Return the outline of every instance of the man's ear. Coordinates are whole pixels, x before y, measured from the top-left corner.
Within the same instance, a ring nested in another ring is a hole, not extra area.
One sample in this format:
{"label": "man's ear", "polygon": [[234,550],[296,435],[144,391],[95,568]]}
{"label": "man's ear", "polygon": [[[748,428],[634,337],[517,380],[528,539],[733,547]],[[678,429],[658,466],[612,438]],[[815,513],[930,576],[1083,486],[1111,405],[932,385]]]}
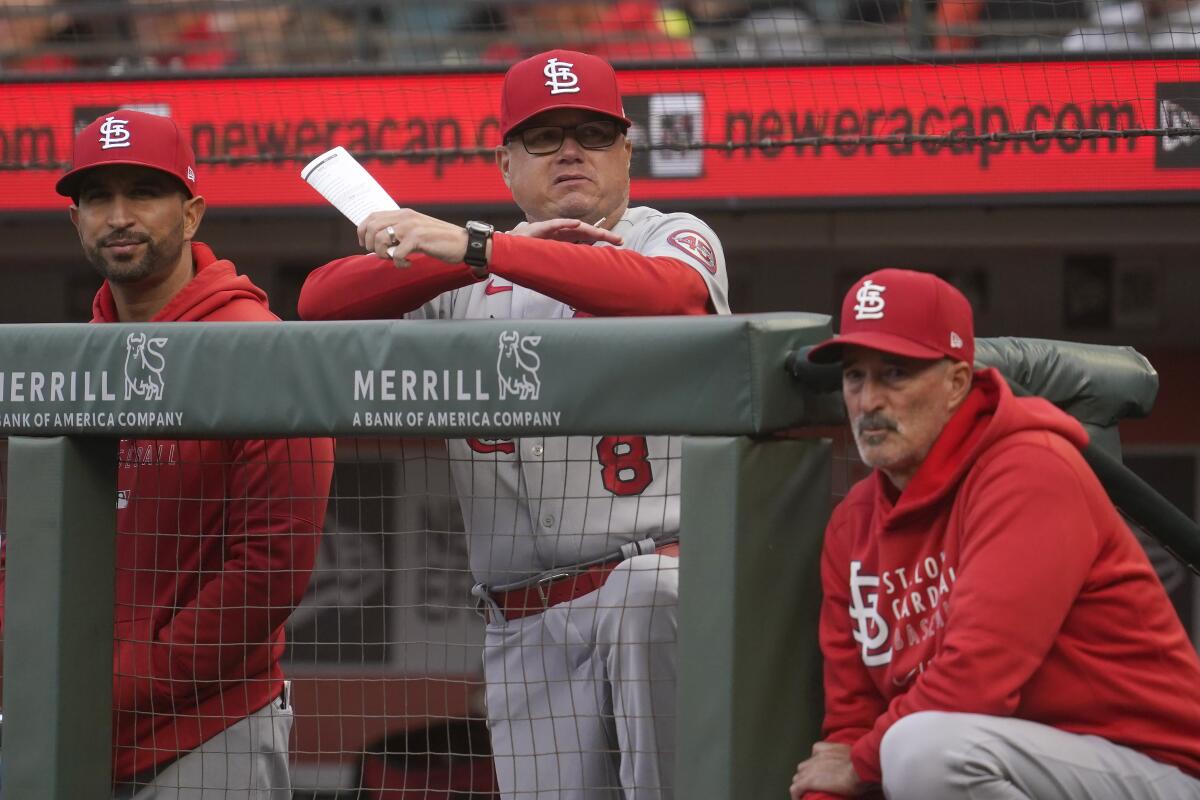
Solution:
{"label": "man's ear", "polygon": [[79,226],[79,209],[77,204],[73,203],[69,207],[68,211],[71,222],[78,232]]}
{"label": "man's ear", "polygon": [[495,159],[497,166],[501,172],[505,185],[511,189],[510,168],[510,164],[511,156],[507,146],[501,145],[496,147],[495,152]]}
{"label": "man's ear", "polygon": [[973,366],[965,361],[956,361],[949,366],[946,377],[950,392],[949,391],[948,403],[951,410],[956,410],[962,403],[971,389],[973,377]]}
{"label": "man's ear", "polygon": [[184,241],[191,241],[196,235],[206,208],[206,202],[203,196],[198,195],[184,200]]}

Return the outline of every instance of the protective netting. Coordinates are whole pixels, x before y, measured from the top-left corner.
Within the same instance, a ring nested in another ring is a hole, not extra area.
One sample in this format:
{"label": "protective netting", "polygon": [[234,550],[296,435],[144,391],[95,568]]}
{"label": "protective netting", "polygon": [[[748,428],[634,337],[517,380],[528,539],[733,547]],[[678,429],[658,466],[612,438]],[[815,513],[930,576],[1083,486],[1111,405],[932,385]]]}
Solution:
{"label": "protective netting", "polygon": [[[587,448],[556,451],[554,439],[471,439],[471,453],[504,457],[523,444],[540,459],[541,484],[524,490],[542,502],[533,525],[547,530],[531,537],[516,534],[526,510],[507,500],[492,468],[454,451],[458,443],[432,439],[341,439],[332,462],[308,440],[230,441],[122,440],[115,507],[118,525],[114,657],[114,797],[126,800],[149,786],[191,788],[224,772],[231,790],[272,773],[271,752],[290,755],[290,782],[299,798],[494,797],[501,772],[531,792],[619,786],[617,749],[654,762],[634,778],[642,789],[658,791],[659,766],[674,757],[669,740],[660,751],[627,739],[645,726],[674,730],[674,608],[666,609],[660,591],[676,592],[678,563],[644,540],[622,566],[611,564],[637,524],[667,553],[678,532],[678,507],[649,484],[678,493],[678,438],[668,458],[650,458],[643,437],[581,437]],[[595,562],[603,562],[602,587],[581,586],[569,615],[558,605],[561,639],[538,638],[556,623],[512,624],[565,601],[561,589]],[[478,519],[489,508],[489,531],[479,531],[472,571],[462,508]],[[495,654],[484,657],[484,618],[510,620],[505,635],[520,641],[491,642]],[[587,478],[598,464],[598,480],[612,484],[620,504],[590,492]],[[670,701],[623,709],[629,698],[666,691]],[[477,574],[517,588],[472,593]],[[312,510],[320,507],[331,468],[326,513],[313,525]],[[567,529],[594,510],[581,538]],[[490,734],[485,719],[489,710],[506,722]],[[504,757],[493,758],[494,736],[505,736]],[[281,653],[285,690],[278,669],[270,666],[272,652]],[[623,662],[629,670],[620,681],[611,672]],[[531,746],[540,754],[535,766],[526,760]],[[0,489],[8,467],[0,458]],[[546,498],[560,509],[552,519]]]}
{"label": "protective netting", "polygon": [[[285,711],[290,715],[290,758],[291,781],[298,798],[496,797],[497,775],[488,728],[483,663],[484,623],[470,590],[474,582],[451,457],[442,439],[340,439],[319,543],[300,524],[271,534],[275,541],[311,542],[312,548],[276,544],[272,547],[302,562],[251,575],[250,582],[300,579],[304,597],[287,620],[283,669],[290,683],[286,698],[268,705],[268,723]],[[159,488],[159,495],[147,495],[147,475],[117,496],[117,508],[141,505],[167,534],[141,537],[127,533],[119,551],[116,649],[145,645],[149,637],[132,634],[128,621],[179,613],[170,603],[153,600],[138,590],[169,579],[183,597],[187,580],[211,581],[219,571],[202,564],[181,571],[164,565],[189,561],[178,552],[211,545],[213,532],[189,535],[187,506],[203,505],[202,495],[229,508],[261,501],[252,495],[233,502],[214,496],[214,486],[181,498]],[[124,736],[122,731],[170,703],[183,719],[199,724],[228,711],[266,679],[247,681],[239,691],[220,693],[209,680],[177,680],[175,688],[140,713],[122,715],[115,728],[118,746],[155,761],[167,747],[168,737]],[[165,440],[123,448],[123,469],[162,474],[201,465],[180,463],[181,454],[195,452],[190,444]],[[808,431],[833,437],[833,502],[868,472],[844,429]],[[1137,529],[1169,591],[1185,600],[1180,567]],[[542,657],[504,675],[505,686],[540,679],[536,672],[565,653],[556,642]],[[117,684],[144,681],[155,669],[149,664],[127,659],[117,665]],[[269,602],[244,602],[232,615],[247,624],[266,608],[284,613],[289,603],[278,598]],[[187,636],[159,631],[158,639],[175,637],[174,654],[200,673],[204,655],[187,648]],[[573,740],[560,724],[546,733],[564,739],[545,748],[558,766]],[[7,496],[7,441],[0,438],[0,521]],[[224,639],[221,646],[238,651],[235,661],[256,648],[252,635]],[[312,498],[299,491],[292,497],[272,496],[291,513]],[[130,797],[147,775],[144,770],[122,782],[117,796]],[[568,720],[587,696],[576,693],[569,707],[554,710]],[[222,752],[219,758],[236,770],[238,744],[230,744],[234,757]],[[298,464],[272,462],[272,468],[296,471]],[[599,754],[608,759],[618,744],[615,738]],[[151,546],[141,549],[152,561],[136,558],[139,540]],[[575,672],[568,677],[586,686],[588,677]],[[247,464],[231,462],[217,465],[235,471]],[[1155,461],[1142,457],[1140,464],[1153,472]],[[555,780],[535,771],[529,780]],[[201,607],[201,613],[220,613],[219,607]],[[636,610],[637,603],[627,596],[623,603]],[[477,500],[490,493],[477,486]]]}
{"label": "protective netting", "polygon": [[293,783],[299,791],[324,792],[316,796],[386,797],[388,791],[429,792],[430,796],[490,796],[495,782],[486,727],[482,667],[483,621],[474,608],[462,516],[450,474],[446,444],[438,439],[350,439],[340,441],[325,528],[308,592],[289,622],[285,669],[291,678],[298,713],[291,750]]}
{"label": "protective netting", "polygon": [[[635,752],[633,758],[672,759],[669,742],[662,753],[629,743],[630,733],[648,727],[674,728],[671,706],[622,707],[631,698],[654,695],[656,684],[673,693],[673,663],[660,674],[655,663],[673,643],[668,635],[654,640],[654,614],[667,618],[653,588],[644,594],[636,586],[676,585],[675,560],[643,555],[641,582],[610,566],[636,520],[666,545],[675,533],[669,507],[649,489],[649,461],[603,437],[555,455],[555,439],[485,439],[445,443],[433,440],[357,440],[341,442],[326,532],[310,592],[290,624],[289,669],[299,690],[293,774],[298,785],[362,789],[366,798],[397,790],[489,797],[498,785],[541,793],[618,786],[616,750]],[[519,446],[537,474],[522,492],[544,501],[526,510],[511,500],[488,456],[502,461]],[[622,505],[589,491],[587,477],[595,464],[616,452],[626,457],[608,472]],[[603,587],[559,593],[588,574],[574,564],[605,567]],[[659,771],[647,768],[633,779],[642,790],[658,790]],[[531,626],[517,622],[571,596],[578,597]],[[484,653],[484,618],[494,621],[503,615],[510,627],[490,633]],[[475,580],[488,580],[490,591],[471,593]],[[490,736],[483,722],[485,706],[494,720]],[[616,675],[621,664],[633,664],[633,674]],[[519,534],[526,525],[541,533]],[[475,522],[464,525],[464,508]]]}
{"label": "protective netting", "polygon": [[[0,80],[9,82],[0,100],[0,169],[16,171],[0,208],[60,208],[51,188],[54,174],[69,162],[72,131],[119,106],[170,114],[187,128],[202,165],[202,189],[214,207],[319,206],[319,200],[295,177],[300,165],[332,146],[343,144],[370,167],[403,205],[507,205],[508,194],[493,165],[501,71],[518,58],[558,46],[594,52],[618,63],[635,150],[635,194],[643,200],[720,204],[874,199],[880,202],[952,196],[1040,197],[1194,191],[1200,105],[1200,62],[1192,7],[1184,0],[766,0],[626,0],[377,3],[337,0],[284,3],[250,0],[79,2],[9,0],[0,13]],[[547,81],[570,80],[562,65]]]}

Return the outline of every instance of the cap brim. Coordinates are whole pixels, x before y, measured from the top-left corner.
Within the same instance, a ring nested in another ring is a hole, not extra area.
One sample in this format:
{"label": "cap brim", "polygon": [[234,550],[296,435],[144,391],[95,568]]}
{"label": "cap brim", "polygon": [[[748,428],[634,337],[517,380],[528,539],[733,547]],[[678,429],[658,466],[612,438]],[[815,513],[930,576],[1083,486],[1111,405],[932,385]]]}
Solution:
{"label": "cap brim", "polygon": [[630,127],[633,124],[631,120],[623,116],[617,115],[606,109],[584,104],[577,104],[566,103],[542,108],[511,124],[506,130],[502,131],[502,139],[506,139],[515,130],[540,114],[561,109],[572,110],[580,110],[594,112],[619,121]]}
{"label": "cap brim", "polygon": [[68,172],[59,179],[55,186],[56,192],[62,196],[74,199],[77,193],[79,183],[85,173],[93,169],[107,166],[120,165],[140,166],[161,172],[177,180],[189,197],[195,196],[194,191],[174,173],[159,166],[135,160],[111,160],[79,167]]}
{"label": "cap brim", "polygon": [[879,332],[861,332],[842,336],[836,336],[821,343],[808,352],[807,357],[810,362],[821,364],[837,363],[842,359],[844,346],[857,346],[899,356],[919,359],[936,360],[947,357],[945,353],[896,335]]}

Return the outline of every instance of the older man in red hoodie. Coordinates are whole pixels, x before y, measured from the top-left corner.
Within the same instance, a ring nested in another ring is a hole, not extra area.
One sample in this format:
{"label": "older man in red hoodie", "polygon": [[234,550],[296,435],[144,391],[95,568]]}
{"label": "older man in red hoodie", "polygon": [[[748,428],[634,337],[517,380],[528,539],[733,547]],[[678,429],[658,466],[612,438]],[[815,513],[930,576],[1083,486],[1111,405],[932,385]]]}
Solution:
{"label": "older man in red hoodie", "polygon": [[[291,797],[287,757],[292,711],[279,661],[284,648],[283,625],[305,592],[314,561],[332,475],[333,447],[329,438],[268,440],[121,440],[118,478],[116,612],[114,660],[114,797],[140,800],[213,797],[273,800]],[[277,321],[262,290],[194,238],[205,211],[205,199],[197,193],[194,155],[183,134],[169,118],[121,109],[93,122],[76,137],[72,170],[57,183],[57,191],[73,200],[69,213],[88,259],[105,279],[93,303],[93,322]]]}
{"label": "older man in red hoodie", "polygon": [[810,360],[842,363],[845,404],[859,453],[873,473],[851,489],[828,523],[823,552],[820,639],[825,662],[825,738],[798,767],[791,786],[792,799],[864,796],[882,790],[890,800],[1061,798],[1200,799],[1200,662],[1148,560],[1079,453],[1088,439],[1079,423],[1040,398],[1018,399],[994,369],[973,372],[973,317],[968,301],[953,287],[932,275],[890,268],[870,274],[854,284],[843,302],[840,335],[813,349]]}

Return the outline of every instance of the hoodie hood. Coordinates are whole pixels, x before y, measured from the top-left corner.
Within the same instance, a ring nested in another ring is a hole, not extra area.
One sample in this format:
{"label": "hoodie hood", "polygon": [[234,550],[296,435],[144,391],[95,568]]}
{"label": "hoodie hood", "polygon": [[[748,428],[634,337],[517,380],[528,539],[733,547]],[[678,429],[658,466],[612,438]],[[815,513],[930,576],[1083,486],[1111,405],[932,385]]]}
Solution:
{"label": "hoodie hood", "polygon": [[[199,242],[191,242],[191,249],[195,273],[193,279],[180,291],[152,318],[151,322],[226,321],[257,318],[264,314],[270,316],[266,293],[252,283],[248,277],[237,274],[235,265],[227,260],[218,260],[208,246]],[[93,302],[93,322],[119,322],[110,285],[106,280],[97,293]]]}
{"label": "hoodie hood", "polygon": [[913,516],[942,507],[977,460],[987,451],[1005,438],[1024,431],[1047,431],[1060,435],[1081,451],[1088,443],[1088,436],[1080,422],[1040,397],[1016,398],[1005,380],[995,368],[975,372],[972,388],[961,406],[946,425],[913,478],[899,495],[881,470],[876,470],[871,479],[878,481],[876,496],[882,504],[888,529]]}

